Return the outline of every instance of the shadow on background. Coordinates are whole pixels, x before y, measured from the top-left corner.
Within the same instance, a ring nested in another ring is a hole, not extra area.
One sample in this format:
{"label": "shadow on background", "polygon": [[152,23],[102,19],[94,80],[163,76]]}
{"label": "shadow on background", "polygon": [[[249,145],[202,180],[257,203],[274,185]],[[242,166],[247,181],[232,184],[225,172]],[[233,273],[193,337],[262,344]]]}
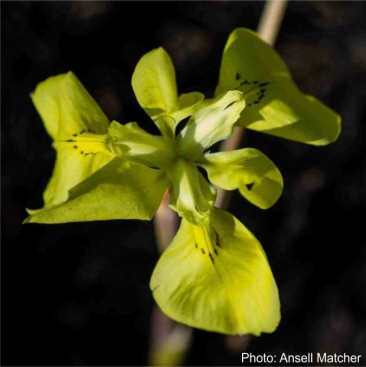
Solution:
{"label": "shadow on background", "polygon": [[[155,47],[163,46],[171,56],[176,67],[179,93],[198,90],[210,98],[216,86],[222,50],[229,33],[236,27],[256,28],[263,4],[259,2],[26,2],[1,2],[2,26],[2,365],[146,365],[150,315],[154,303],[147,283],[158,257],[151,222],[119,221],[56,225],[21,225],[26,215],[25,209],[42,207],[42,192],[51,174],[55,156],[48,137],[29,97],[36,85],[47,77],[72,70],[102,107],[108,117],[123,123],[136,120],[146,131],[157,132],[136,102],[130,82],[134,67],[141,56]],[[276,333],[252,339],[248,347],[227,348],[222,335],[196,330],[187,365],[241,365],[241,353],[266,354],[344,353],[363,355],[362,366],[366,363],[365,151],[366,49],[366,2],[312,2],[289,3],[276,47],[285,60],[302,90],[319,98],[343,116],[343,129],[340,140],[326,147],[313,147],[253,132],[247,133],[245,144],[260,150],[271,158],[283,173],[285,184],[284,194],[277,204],[267,212],[256,209],[235,193],[230,209],[260,240],[267,254],[279,287],[282,304],[282,321]]]}

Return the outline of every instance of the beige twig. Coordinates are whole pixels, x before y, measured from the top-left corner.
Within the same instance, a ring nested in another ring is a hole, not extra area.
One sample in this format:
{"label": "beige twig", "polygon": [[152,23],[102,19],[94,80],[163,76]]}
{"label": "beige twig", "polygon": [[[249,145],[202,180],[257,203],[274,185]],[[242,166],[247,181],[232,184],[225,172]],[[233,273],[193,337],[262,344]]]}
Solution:
{"label": "beige twig", "polygon": [[266,2],[258,25],[257,30],[262,39],[271,45],[274,45],[278,35],[287,4],[287,0],[272,0]]}

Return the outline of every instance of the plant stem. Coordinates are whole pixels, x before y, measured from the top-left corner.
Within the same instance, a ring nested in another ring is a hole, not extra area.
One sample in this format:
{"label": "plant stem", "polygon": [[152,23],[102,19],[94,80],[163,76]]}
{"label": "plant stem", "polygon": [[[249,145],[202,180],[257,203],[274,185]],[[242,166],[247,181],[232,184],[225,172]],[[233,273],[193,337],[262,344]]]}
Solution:
{"label": "plant stem", "polygon": [[274,0],[266,2],[258,25],[257,30],[262,39],[271,45],[274,45],[277,38],[286,8],[288,1],[286,0]]}

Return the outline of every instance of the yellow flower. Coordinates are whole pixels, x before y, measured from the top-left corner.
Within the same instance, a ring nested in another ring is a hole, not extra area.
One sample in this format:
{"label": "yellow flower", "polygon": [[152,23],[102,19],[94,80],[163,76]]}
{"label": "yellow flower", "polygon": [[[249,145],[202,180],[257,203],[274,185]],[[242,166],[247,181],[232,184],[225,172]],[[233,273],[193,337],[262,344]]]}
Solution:
{"label": "yellow flower", "polygon": [[[237,29],[231,35],[225,48],[215,98],[205,100],[202,94],[195,92],[178,96],[173,63],[162,48],[151,51],[139,61],[132,78],[132,85],[138,101],[160,130],[161,135],[155,136],[147,133],[134,122],[122,125],[114,121],[110,123],[97,105],[72,73],[50,78],[37,87],[32,98],[48,132],[54,140],[57,157],[55,169],[44,195],[45,207],[32,212],[25,222],[52,223],[115,219],[152,219],[167,189],[171,189],[170,205],[182,218],[181,226],[172,243],[160,258],[151,278],[150,286],[158,306],[171,318],[191,326],[227,334],[255,334],[274,331],[280,321],[280,306],[277,287],[265,254],[260,244],[245,226],[230,214],[214,207],[216,192],[212,185],[229,190],[238,189],[245,198],[262,209],[267,209],[275,203],[281,195],[283,186],[282,176],[272,161],[256,149],[250,148],[228,152],[210,153],[209,149],[217,142],[230,136],[235,124],[278,136],[315,145],[325,145],[337,139],[340,131],[340,116],[312,97],[303,95],[294,84],[285,65],[277,53],[250,30]],[[186,117],[191,117],[178,133],[177,127]]]}

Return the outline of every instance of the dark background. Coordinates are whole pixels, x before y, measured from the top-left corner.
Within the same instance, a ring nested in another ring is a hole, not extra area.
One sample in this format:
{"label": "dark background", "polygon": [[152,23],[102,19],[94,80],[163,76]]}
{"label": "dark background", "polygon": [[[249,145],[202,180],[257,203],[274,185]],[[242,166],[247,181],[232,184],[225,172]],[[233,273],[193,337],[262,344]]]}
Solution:
{"label": "dark background", "polygon": [[[222,50],[229,33],[236,27],[256,28],[264,2],[1,2],[2,80],[2,285],[2,365],[146,365],[150,315],[154,303],[147,283],[158,257],[151,222],[135,221],[94,222],[59,225],[21,225],[27,214],[25,209],[42,207],[42,193],[52,171],[55,155],[48,137],[29,97],[36,85],[47,77],[72,70],[95,98],[109,117],[122,123],[136,121],[147,130],[154,131],[151,123],[137,104],[130,83],[134,67],[143,54],[161,45],[170,53],[175,65],[180,93],[198,90],[210,98],[216,85]],[[313,147],[253,132],[246,134],[245,145],[258,148],[270,157],[282,172],[285,182],[284,193],[276,205],[267,211],[256,209],[235,193],[230,209],[260,240],[267,254],[279,287],[282,305],[282,322],[275,333],[251,340],[247,351],[256,354],[301,354],[312,352],[363,354],[361,365],[366,365],[365,139],[366,107],[366,2],[299,2],[289,3],[276,47],[285,60],[302,90],[319,98],[343,116],[343,131],[338,141],[326,147]],[[223,335],[196,330],[186,365],[241,365],[240,352],[227,349]]]}

